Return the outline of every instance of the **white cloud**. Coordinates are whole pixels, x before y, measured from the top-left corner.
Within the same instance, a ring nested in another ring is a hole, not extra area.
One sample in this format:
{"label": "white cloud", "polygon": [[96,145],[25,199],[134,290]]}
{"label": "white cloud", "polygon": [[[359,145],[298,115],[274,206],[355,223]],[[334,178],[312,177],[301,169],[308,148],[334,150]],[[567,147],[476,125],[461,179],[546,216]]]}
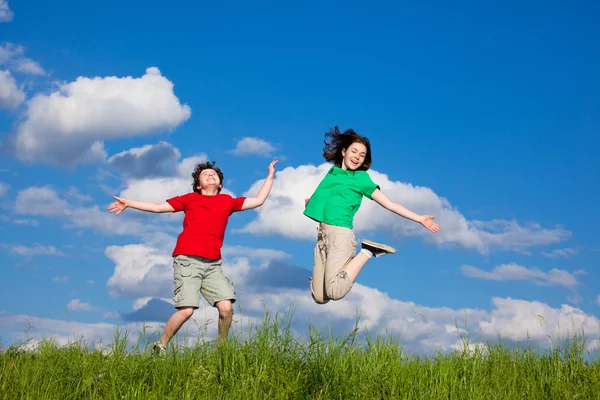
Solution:
{"label": "white cloud", "polygon": [[168,176],[174,174],[177,161],[181,155],[178,149],[169,143],[163,141],[154,145],[146,145],[142,147],[130,149],[111,156],[108,160],[108,164],[112,167],[122,171],[126,176],[138,178],[157,176]]}
{"label": "white cloud", "polygon": [[[176,148],[165,142],[161,142],[160,144],[131,149],[113,156],[109,161],[112,165],[119,168],[129,177],[125,179],[126,188],[120,192],[119,197],[161,203],[172,197],[192,192],[192,180],[191,175],[197,163],[208,161],[208,156],[202,153],[183,159],[179,162],[180,154]],[[223,189],[222,193],[231,193]]]}
{"label": "white cloud", "polygon": [[6,43],[2,46],[0,46],[0,65],[7,65],[11,70],[27,74],[36,75],[44,75],[46,72],[39,64],[31,59],[24,56],[25,50],[23,46],[10,43]]}
{"label": "white cloud", "polygon": [[10,189],[10,185],[0,182],[0,197],[4,196]]}
{"label": "white cloud", "polygon": [[58,91],[48,94],[39,94],[28,101],[24,119],[10,141],[19,159],[30,162],[44,162],[64,166],[105,161],[106,157],[103,140],[152,134],[157,131],[174,129],[190,117],[191,111],[189,106],[181,104],[173,91],[174,83],[163,77],[157,67],[147,68],[145,75],[139,78],[127,77],[97,77],[93,78],[81,77],[72,82],[61,85]]}
{"label": "white cloud", "polygon": [[[545,303],[507,298],[492,298],[492,310],[476,309],[453,309],[446,307],[429,307],[395,299],[380,291],[357,283],[352,290],[343,300],[322,305],[315,304],[310,295],[308,280],[293,283],[293,287],[262,286],[260,280],[264,278],[267,266],[260,260],[239,256],[224,259],[223,269],[227,277],[233,281],[238,295],[238,305],[243,311],[243,316],[235,315],[244,322],[235,326],[248,326],[248,321],[260,322],[264,308],[272,312],[287,310],[292,306],[294,310],[293,330],[306,336],[309,321],[319,330],[333,329],[334,334],[346,334],[352,330],[357,313],[361,315],[359,326],[372,334],[387,333],[400,337],[410,351],[427,352],[438,349],[449,351],[457,348],[461,335],[469,335],[473,343],[484,341],[496,342],[499,334],[504,339],[523,342],[529,336],[533,343],[546,348],[550,343],[547,337],[563,338],[574,330],[584,329],[587,339],[594,340],[600,339],[600,321],[593,315],[585,314],[582,310],[566,305],[554,309]],[[172,277],[171,261],[167,251],[140,245],[119,246],[107,247],[106,255],[116,263],[115,271],[109,282],[109,290],[117,292],[120,297],[135,298],[134,309],[138,311],[151,306],[150,299],[171,293]],[[201,327],[206,319],[215,319],[209,306],[206,311],[196,313],[195,319]],[[208,327],[211,332],[217,328],[213,324]],[[293,270],[289,267],[282,272],[286,274]],[[146,308],[145,315],[155,315]],[[239,248],[234,251],[242,253],[243,249]]]}
{"label": "white cloud", "polygon": [[92,197],[88,195],[85,195],[79,192],[79,191],[76,187],[70,186],[68,191],[66,194],[69,199],[73,199],[82,202],[88,202],[92,201]]}
{"label": "white cloud", "polygon": [[14,15],[13,11],[9,8],[8,1],[6,0],[0,0],[0,22],[9,22],[13,19]]}
{"label": "white cloud", "polygon": [[572,288],[578,285],[579,283],[576,277],[577,273],[572,274],[565,270],[555,269],[545,272],[535,268],[528,268],[512,263],[498,266],[491,271],[487,271],[471,266],[465,265],[461,267],[462,273],[467,277],[501,281],[508,280],[514,280],[531,281],[538,285],[561,286]]}
{"label": "white cloud", "polygon": [[528,335],[535,341],[542,342],[548,336],[556,340],[560,338],[564,339],[577,331],[583,331],[590,340],[597,340],[600,333],[600,320],[595,316],[586,314],[580,309],[567,305],[561,305],[559,309],[551,307],[547,304],[536,301],[529,301],[507,298],[492,298],[494,308],[486,319],[480,322],[479,326],[488,337],[498,336],[517,341],[526,339]]}
{"label": "white cloud", "polygon": [[596,300],[596,304],[600,305],[600,295],[598,295]]}
{"label": "white cloud", "polygon": [[172,267],[172,258],[170,254],[145,245],[129,245],[125,246],[108,246],[104,254],[115,263],[115,269],[113,275],[109,278],[107,285],[110,295],[114,297],[130,298],[153,297],[163,297],[169,294],[172,287],[173,272]]}
{"label": "white cloud", "polygon": [[53,277],[52,280],[53,282],[60,283],[67,283],[68,281],[68,277],[66,276],[62,276],[60,277]]}
{"label": "white cloud", "polygon": [[94,310],[94,307],[93,307],[88,303],[83,302],[82,303],[80,299],[72,299],[67,305],[67,309],[70,311],[82,311],[89,312]]}
{"label": "white cloud", "polygon": [[560,257],[567,258],[578,253],[578,250],[571,248],[565,248],[563,249],[556,249],[550,252],[548,252],[542,251],[541,254],[548,258],[558,258]]}
{"label": "white cloud", "polygon": [[267,261],[276,260],[283,260],[288,259],[292,257],[291,255],[283,251],[279,250],[256,248],[252,247],[238,246],[231,246],[225,245],[222,250],[223,257],[233,257],[240,256],[253,259],[259,259]]}
{"label": "white cloud", "polygon": [[[387,176],[376,171],[368,171],[373,181],[380,185],[382,191],[393,200],[418,213],[434,215],[442,230],[434,235],[419,225],[396,216],[372,201],[365,199],[355,218],[355,231],[364,233],[383,230],[402,236],[422,236],[428,241],[443,246],[452,246],[456,245],[486,253],[493,249],[521,251],[529,247],[560,242],[571,234],[565,229],[558,227],[552,229],[544,228],[536,224],[522,225],[516,221],[493,220],[489,221],[469,221],[444,198],[438,196],[431,188],[419,187],[406,183],[390,181]],[[303,215],[304,199],[310,196],[332,165],[325,163],[317,167],[309,165],[302,165],[296,168],[288,167],[277,173],[271,194],[265,204],[256,210],[257,217],[245,227],[243,231],[258,234],[277,234],[292,238],[315,239],[316,223]],[[255,194],[263,180],[254,183],[245,195]]]}
{"label": "white cloud", "polygon": [[[526,341],[544,348],[577,332],[584,331],[588,341],[596,343],[600,337],[600,322],[598,318],[572,306],[564,305],[555,308],[541,302],[497,297],[492,299],[491,309],[454,309],[447,307],[429,307],[392,298],[376,289],[359,284],[341,301],[318,305],[311,300],[307,280],[303,288],[272,288],[268,290],[259,290],[250,283],[249,277],[263,269],[244,257],[237,257],[234,263],[224,263],[224,269],[228,277],[234,276],[239,305],[244,313],[234,315],[233,335],[236,331],[245,332],[250,322],[259,324],[265,309],[273,313],[288,310],[292,305],[294,312],[291,326],[294,333],[306,337],[309,321],[317,330],[327,332],[330,327],[334,335],[347,334],[352,331],[357,313],[361,316],[358,327],[364,332],[366,328],[371,335],[390,334],[401,338],[406,350],[427,353],[437,350],[448,351],[460,349],[463,345],[460,339],[466,335],[470,337],[470,351],[486,342],[497,342],[498,338],[514,341]],[[108,289],[135,299],[134,308],[139,311],[150,305],[149,301],[160,281],[172,286],[172,270],[156,273],[149,270],[165,263],[169,256],[147,246],[129,245],[107,249],[107,255],[117,264]],[[122,325],[72,323],[25,316],[0,316],[0,329],[15,334],[22,331],[23,326],[30,324],[36,337],[56,336],[60,341],[82,336],[92,345],[103,338],[108,343],[114,336],[114,328],[128,329],[133,336],[130,340],[134,343],[143,323]],[[200,332],[208,319],[207,339],[216,335],[216,310],[203,304],[184,328],[193,335]],[[75,308],[88,308],[79,299],[71,304]],[[160,325],[152,324],[149,332],[160,332]],[[118,318],[117,313],[108,313],[104,318]],[[148,311],[143,315],[154,315]],[[144,263],[152,265],[149,269]]]}
{"label": "white cloud", "polygon": [[34,256],[45,255],[60,256],[64,256],[64,254],[54,246],[46,246],[37,244],[32,247],[28,247],[21,245],[14,245],[10,246],[11,253],[24,256]]}
{"label": "white cloud", "polygon": [[107,312],[103,315],[103,319],[116,319],[121,317],[121,315],[119,313],[115,312]]}
{"label": "white cloud", "polygon": [[[139,337],[143,323],[136,324],[118,325],[103,323],[90,323],[70,322],[59,320],[49,319],[23,315],[0,317],[0,327],[5,332],[9,332],[12,339],[16,341],[33,339],[34,340],[40,340],[46,338],[53,338],[60,345],[66,345],[74,342],[83,337],[89,345],[93,345],[103,342],[111,343],[115,336],[115,332],[117,328],[128,331],[129,334],[127,338],[130,344],[135,344]],[[23,326],[30,326],[34,329],[27,334],[23,333]]]}
{"label": "white cloud", "polygon": [[15,201],[14,211],[20,214],[40,216],[52,218],[65,218],[68,222],[65,227],[76,228],[86,228],[108,234],[142,236],[151,234],[158,229],[152,225],[145,225],[138,221],[123,216],[115,217],[106,210],[102,210],[96,205],[89,207],[82,207],[73,205],[58,196],[57,192],[49,186],[42,187],[30,187],[19,192]]}
{"label": "white cloud", "polygon": [[236,155],[256,155],[264,157],[269,157],[276,150],[274,146],[268,142],[259,138],[251,137],[244,137],[237,142],[236,146],[233,150],[229,150],[228,153]]}
{"label": "white cloud", "polygon": [[96,283],[92,280],[87,280],[86,283],[92,285],[93,285]]}
{"label": "white cloud", "polygon": [[12,75],[9,70],[0,70],[0,108],[15,108],[22,103],[25,99],[25,93],[17,86],[17,82]]}
{"label": "white cloud", "polygon": [[118,196],[128,199],[133,199],[158,203],[162,203],[172,197],[188,193],[192,191],[191,178],[161,177],[163,178],[151,178],[136,180],[131,180],[127,182],[127,187]]}
{"label": "white cloud", "polygon": [[20,214],[50,217],[57,217],[66,216],[71,214],[71,208],[67,201],[59,198],[55,190],[48,186],[42,187],[30,187],[19,192],[15,201],[15,212]]}

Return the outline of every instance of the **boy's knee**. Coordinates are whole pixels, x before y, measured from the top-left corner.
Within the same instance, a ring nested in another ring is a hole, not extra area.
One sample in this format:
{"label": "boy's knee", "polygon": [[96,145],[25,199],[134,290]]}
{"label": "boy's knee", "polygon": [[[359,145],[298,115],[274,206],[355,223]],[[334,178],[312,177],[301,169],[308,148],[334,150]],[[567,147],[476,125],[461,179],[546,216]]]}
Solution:
{"label": "boy's knee", "polygon": [[192,316],[195,310],[193,307],[183,307],[179,309],[178,308],[178,313],[187,320],[188,319]]}
{"label": "boy's knee", "polygon": [[231,301],[227,300],[228,301],[223,301],[216,303],[215,307],[216,306],[219,312],[219,316],[221,319],[225,319],[230,317],[234,315],[234,310]]}

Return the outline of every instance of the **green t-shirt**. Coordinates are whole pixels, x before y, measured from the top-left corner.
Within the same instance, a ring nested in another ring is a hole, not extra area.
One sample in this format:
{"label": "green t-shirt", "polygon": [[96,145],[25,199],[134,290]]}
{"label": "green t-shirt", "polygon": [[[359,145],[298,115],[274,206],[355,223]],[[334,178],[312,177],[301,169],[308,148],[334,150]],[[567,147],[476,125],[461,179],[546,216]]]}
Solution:
{"label": "green t-shirt", "polygon": [[361,204],[363,195],[372,200],[372,194],[379,186],[373,182],[366,171],[356,171],[344,170],[334,165],[321,182],[311,197],[304,213],[308,217],[319,222],[341,227],[353,228],[353,219]]}

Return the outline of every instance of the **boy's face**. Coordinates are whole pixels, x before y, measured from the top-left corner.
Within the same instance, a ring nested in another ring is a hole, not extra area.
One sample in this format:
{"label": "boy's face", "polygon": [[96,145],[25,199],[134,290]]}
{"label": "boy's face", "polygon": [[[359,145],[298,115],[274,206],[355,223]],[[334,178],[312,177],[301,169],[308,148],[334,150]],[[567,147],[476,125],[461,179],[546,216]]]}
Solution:
{"label": "boy's face", "polygon": [[342,169],[349,170],[353,171],[359,168],[363,165],[367,153],[367,149],[365,145],[359,142],[355,142],[346,149],[342,149],[342,154],[343,158],[342,163]]}
{"label": "boy's face", "polygon": [[221,183],[219,177],[216,172],[212,169],[204,169],[200,174],[200,186],[198,189],[202,190],[203,189],[215,188],[217,189],[222,188]]}

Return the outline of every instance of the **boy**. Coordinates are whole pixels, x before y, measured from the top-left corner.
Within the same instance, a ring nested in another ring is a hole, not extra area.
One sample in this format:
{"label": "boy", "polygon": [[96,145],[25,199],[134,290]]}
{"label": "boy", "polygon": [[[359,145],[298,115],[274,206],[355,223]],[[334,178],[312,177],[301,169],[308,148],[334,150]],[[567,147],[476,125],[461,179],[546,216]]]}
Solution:
{"label": "boy", "polygon": [[226,340],[232,320],[233,312],[232,303],[236,301],[233,286],[222,271],[221,249],[229,216],[235,212],[247,210],[261,206],[269,195],[274,181],[275,166],[279,160],[274,160],[269,165],[267,178],[254,198],[235,197],[220,193],[224,176],[221,170],[212,162],[199,163],[192,174],[193,182],[192,186],[193,192],[172,198],[161,204],[131,200],[113,196],[116,201],[107,208],[118,215],[128,207],[143,211],[159,213],[184,211],[185,215],[183,221],[183,230],[177,239],[177,243],[172,255],[174,259],[174,288],[173,297],[177,311],[172,315],[166,324],[160,340],[154,344],[154,353],[163,354],[168,343],[199,306],[201,292],[207,302],[219,310],[218,333],[219,343]]}

